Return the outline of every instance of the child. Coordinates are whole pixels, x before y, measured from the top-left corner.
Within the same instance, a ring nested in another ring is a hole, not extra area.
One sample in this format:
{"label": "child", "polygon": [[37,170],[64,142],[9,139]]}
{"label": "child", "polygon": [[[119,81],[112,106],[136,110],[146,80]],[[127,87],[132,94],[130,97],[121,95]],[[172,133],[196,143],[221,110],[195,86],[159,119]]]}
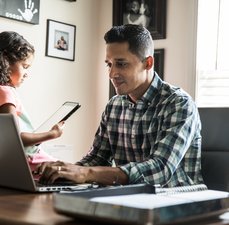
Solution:
{"label": "child", "polygon": [[24,79],[28,77],[28,70],[32,63],[34,56],[35,51],[33,46],[26,40],[22,36],[15,32],[9,32],[5,31],[0,33],[0,113],[12,113],[18,121],[18,125],[21,135],[22,141],[25,147],[25,152],[32,170],[32,172],[37,163],[38,164],[45,161],[55,161],[55,159],[43,151],[39,145],[42,142],[57,138],[62,135],[63,122],[57,124],[52,127],[49,131],[41,133],[33,133],[34,129],[28,117],[17,94],[16,89],[18,87],[23,83]]}

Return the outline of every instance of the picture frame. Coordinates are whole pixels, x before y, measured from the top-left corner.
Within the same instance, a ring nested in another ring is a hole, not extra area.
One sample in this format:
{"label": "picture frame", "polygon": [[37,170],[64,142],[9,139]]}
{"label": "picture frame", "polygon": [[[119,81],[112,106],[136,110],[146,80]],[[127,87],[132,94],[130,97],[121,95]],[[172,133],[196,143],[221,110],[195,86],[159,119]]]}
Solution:
{"label": "picture frame", "polygon": [[[164,57],[165,51],[162,47],[161,49],[155,49],[154,52],[154,70],[163,81],[164,78]],[[109,98],[114,97],[112,96],[116,95],[115,90],[110,80],[109,89]]]}
{"label": "picture frame", "polygon": [[47,27],[46,44],[46,48],[45,55],[51,57],[67,60],[74,61],[75,59],[75,46],[76,26],[74,25],[69,24],[49,19],[47,21]]}
{"label": "picture frame", "polygon": [[[166,37],[166,6],[167,1],[165,0],[144,0],[144,6],[143,8],[141,4],[141,0],[113,0],[113,25],[132,24],[141,24],[145,26],[150,32],[154,40],[161,39],[165,39]],[[138,12],[137,8],[139,8]]]}
{"label": "picture frame", "polygon": [[33,24],[39,24],[40,1],[41,0],[0,0],[0,17],[3,17],[9,19],[16,20],[20,22],[23,22]]}
{"label": "picture frame", "polygon": [[154,70],[163,81],[164,78],[164,54],[165,50],[163,49],[155,49],[154,52]]}

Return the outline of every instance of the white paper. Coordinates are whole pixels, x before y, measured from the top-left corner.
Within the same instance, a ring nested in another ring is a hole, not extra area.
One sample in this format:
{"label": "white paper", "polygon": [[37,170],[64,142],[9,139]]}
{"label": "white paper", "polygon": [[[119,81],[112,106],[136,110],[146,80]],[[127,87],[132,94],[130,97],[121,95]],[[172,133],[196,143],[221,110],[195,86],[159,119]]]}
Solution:
{"label": "white paper", "polygon": [[[114,204],[117,205],[132,207],[146,209],[151,209],[166,206],[179,204],[186,203],[187,201],[186,199],[175,199],[167,196],[163,196],[152,194],[135,194],[131,195],[112,196],[106,197],[96,197],[89,200],[95,202]],[[192,201],[188,200],[190,202]]]}
{"label": "white paper", "polygon": [[225,198],[229,197],[229,193],[228,192],[224,192],[212,190],[205,190],[203,191],[199,191],[182,193],[166,195],[148,194],[141,194],[123,195],[117,196],[99,197],[91,198],[90,201],[95,202],[111,204],[123,206],[139,208],[146,209],[150,209],[162,207],[167,206],[193,202],[205,200],[217,199],[221,198]]}

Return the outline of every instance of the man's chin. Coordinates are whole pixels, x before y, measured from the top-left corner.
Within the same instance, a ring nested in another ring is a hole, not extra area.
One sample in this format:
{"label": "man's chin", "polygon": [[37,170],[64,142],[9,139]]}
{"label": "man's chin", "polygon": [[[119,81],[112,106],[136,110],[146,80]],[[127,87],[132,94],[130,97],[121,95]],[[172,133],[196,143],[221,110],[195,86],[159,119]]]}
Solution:
{"label": "man's chin", "polygon": [[116,88],[115,87],[115,91],[117,95],[126,95],[126,92],[120,89]]}

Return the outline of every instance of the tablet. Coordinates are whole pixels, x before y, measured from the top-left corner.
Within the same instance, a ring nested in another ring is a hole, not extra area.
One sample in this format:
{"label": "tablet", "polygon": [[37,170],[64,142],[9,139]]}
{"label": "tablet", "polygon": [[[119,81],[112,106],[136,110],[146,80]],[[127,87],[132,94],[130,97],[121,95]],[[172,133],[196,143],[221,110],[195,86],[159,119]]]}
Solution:
{"label": "tablet", "polygon": [[46,132],[50,130],[54,125],[62,121],[66,121],[72,114],[78,110],[81,106],[79,103],[75,102],[68,102],[70,101],[63,103],[60,108],[58,108],[56,112],[52,114],[49,118],[36,129],[33,131],[36,133]]}

